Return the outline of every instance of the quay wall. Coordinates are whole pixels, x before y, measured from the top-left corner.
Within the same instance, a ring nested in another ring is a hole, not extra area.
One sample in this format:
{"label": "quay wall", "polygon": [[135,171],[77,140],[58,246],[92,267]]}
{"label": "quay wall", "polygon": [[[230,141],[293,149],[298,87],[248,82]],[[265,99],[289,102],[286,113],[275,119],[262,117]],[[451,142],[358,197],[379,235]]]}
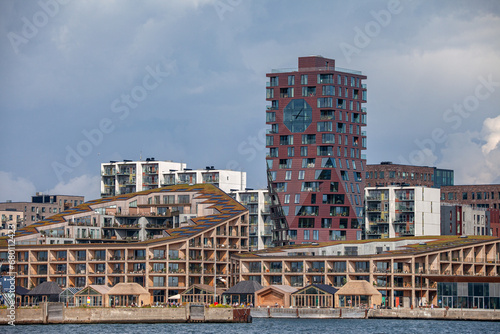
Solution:
{"label": "quay wall", "polygon": [[[196,317],[191,318],[191,307],[169,308],[95,308],[63,307],[63,303],[46,303],[37,308],[19,308],[15,310],[15,324],[36,324],[59,323],[182,323],[194,321],[201,322],[246,322],[251,321],[250,313],[249,309],[217,308],[208,308],[202,307],[197,309]],[[6,309],[0,309],[0,325],[5,325],[13,319],[8,317],[10,310]]]}
{"label": "quay wall", "polygon": [[500,310],[476,309],[448,309],[442,308],[436,309],[370,309],[368,312],[368,318],[377,319],[375,318],[392,319],[423,319],[446,320],[493,321],[500,321]]}

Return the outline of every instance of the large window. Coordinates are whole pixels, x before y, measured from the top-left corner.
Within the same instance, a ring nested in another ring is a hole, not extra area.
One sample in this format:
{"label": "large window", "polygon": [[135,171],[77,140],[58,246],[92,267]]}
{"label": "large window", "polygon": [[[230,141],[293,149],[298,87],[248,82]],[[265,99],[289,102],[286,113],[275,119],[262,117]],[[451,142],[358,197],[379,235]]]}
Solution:
{"label": "large window", "polygon": [[318,74],[317,77],[317,83],[320,84],[332,84],[334,83],[333,78],[333,74]]}
{"label": "large window", "polygon": [[333,86],[323,86],[322,89],[322,95],[328,95],[332,96],[335,95],[335,87]]}
{"label": "large window", "polygon": [[332,122],[328,121],[323,121],[325,122],[318,122],[317,125],[317,131],[319,132],[323,132],[332,131],[333,129]]}
{"label": "large window", "polygon": [[326,98],[318,98],[317,101],[317,107],[320,108],[329,108],[333,107],[333,99],[330,97]]}
{"label": "large window", "polygon": [[322,143],[325,144],[335,144],[335,134],[331,133],[323,133],[322,136]]}

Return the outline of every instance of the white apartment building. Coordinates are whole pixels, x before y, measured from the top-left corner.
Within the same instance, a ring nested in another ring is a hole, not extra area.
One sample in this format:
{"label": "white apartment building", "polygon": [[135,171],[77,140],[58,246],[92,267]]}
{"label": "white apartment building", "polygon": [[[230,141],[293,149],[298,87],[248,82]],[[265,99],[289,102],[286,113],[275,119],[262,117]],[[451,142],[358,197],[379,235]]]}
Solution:
{"label": "white apartment building", "polygon": [[249,210],[249,250],[253,251],[262,249],[272,247],[272,222],[270,216],[270,198],[267,189],[260,189],[256,190],[250,189],[239,191],[232,191],[228,194],[242,204]]}
{"label": "white apartment building", "polygon": [[126,160],[118,162],[114,161],[101,164],[101,197],[107,197],[153,189],[166,186],[180,184],[211,183],[228,193],[231,189],[240,190],[245,189],[246,185],[246,172],[226,170],[215,170],[212,166],[202,170],[196,170],[188,169],[186,163],[182,163],[169,161],[158,161],[153,158],[149,158],[144,161],[134,161]]}
{"label": "white apartment building", "polygon": [[441,226],[440,223],[440,190],[438,189],[419,186],[390,186],[386,187],[365,187],[365,239],[390,238],[404,236],[427,236],[440,235]]}

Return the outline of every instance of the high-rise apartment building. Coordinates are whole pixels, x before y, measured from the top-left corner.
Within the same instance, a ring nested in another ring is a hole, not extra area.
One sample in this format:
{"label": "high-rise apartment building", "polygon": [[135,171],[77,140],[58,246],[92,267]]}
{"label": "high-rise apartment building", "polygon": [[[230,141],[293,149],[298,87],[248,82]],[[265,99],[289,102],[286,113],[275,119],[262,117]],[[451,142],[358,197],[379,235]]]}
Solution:
{"label": "high-rise apartment building", "polygon": [[284,235],[283,223],[275,223],[274,229],[280,232],[273,235],[276,244],[284,244],[283,239],[288,239],[290,243],[303,243],[343,239],[352,240],[361,238],[365,160],[362,152],[366,147],[366,136],[363,128],[366,124],[366,109],[362,106],[366,101],[366,85],[362,82],[367,78],[360,72],[335,67],[335,60],[316,56],[298,58],[298,69],[273,70],[265,76],[269,78],[266,100],[271,104],[267,107],[266,123],[271,126],[266,138],[268,176],[271,200],[274,206],[279,201],[280,209],[271,208],[271,213],[274,219],[278,216],[286,217],[288,236]]}

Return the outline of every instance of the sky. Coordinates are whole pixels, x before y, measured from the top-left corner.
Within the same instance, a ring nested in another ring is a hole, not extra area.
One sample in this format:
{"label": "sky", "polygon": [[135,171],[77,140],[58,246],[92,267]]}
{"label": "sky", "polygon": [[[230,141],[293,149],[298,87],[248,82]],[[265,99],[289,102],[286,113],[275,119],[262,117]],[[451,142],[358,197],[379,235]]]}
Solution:
{"label": "sky", "polygon": [[373,164],[383,161],[455,169],[455,184],[500,183],[500,2],[495,0],[464,1],[374,0],[335,1],[317,0],[171,0],[167,1],[59,0],[22,1],[2,0],[0,6],[0,200],[26,201],[35,193],[84,195],[87,201],[100,197],[100,162],[153,158],[187,163],[193,170],[210,166],[220,169],[241,170],[247,172],[247,187],[265,188],[265,146],[266,74],[277,68],[296,68],[299,56],[318,55],[335,59],[337,67],[358,70],[367,76],[367,162]]}

